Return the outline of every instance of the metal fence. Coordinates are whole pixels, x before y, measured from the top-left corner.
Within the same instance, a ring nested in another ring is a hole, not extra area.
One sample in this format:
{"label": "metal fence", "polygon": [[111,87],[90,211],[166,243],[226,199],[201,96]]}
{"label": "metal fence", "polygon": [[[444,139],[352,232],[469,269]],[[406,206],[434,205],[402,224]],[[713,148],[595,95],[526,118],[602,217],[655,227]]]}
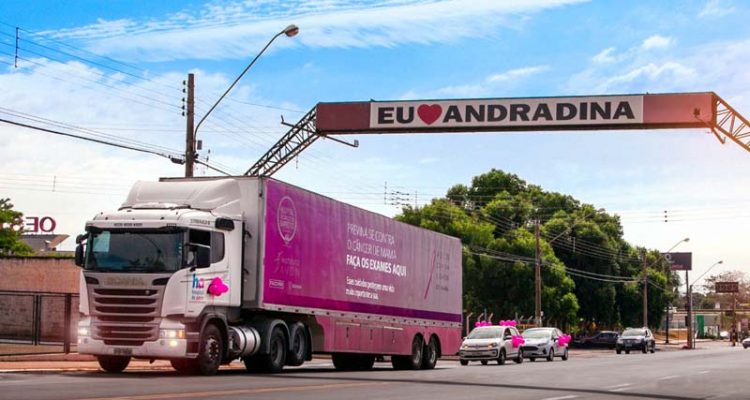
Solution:
{"label": "metal fence", "polygon": [[63,293],[0,291],[0,356],[52,353],[68,353],[75,350],[78,316],[78,306],[79,298],[78,294]]}

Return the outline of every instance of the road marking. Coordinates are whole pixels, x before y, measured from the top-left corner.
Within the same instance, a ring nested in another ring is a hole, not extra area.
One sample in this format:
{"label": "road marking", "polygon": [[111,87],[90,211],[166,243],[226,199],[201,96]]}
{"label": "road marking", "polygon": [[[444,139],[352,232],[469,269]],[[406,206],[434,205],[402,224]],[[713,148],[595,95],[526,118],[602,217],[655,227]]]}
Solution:
{"label": "road marking", "polygon": [[696,374],[706,374],[712,372],[708,370],[704,370],[706,371],[701,371]]}
{"label": "road marking", "polygon": [[372,383],[359,383],[337,384],[315,385],[310,385],[291,387],[275,387],[251,389],[220,390],[201,392],[193,392],[171,393],[141,395],[109,397],[89,398],[81,400],[139,400],[162,399],[179,399],[199,397],[212,397],[238,395],[260,394],[265,393],[288,392],[295,392],[315,390],[325,390],[390,384],[388,382],[376,382]]}
{"label": "road marking", "polygon": [[667,380],[681,377],[677,375],[669,375],[671,376],[666,376],[656,379],[660,381],[663,380]]}
{"label": "road marking", "polygon": [[568,396],[553,397],[542,399],[543,400],[561,400],[577,398],[579,396],[571,395],[566,395]]}
{"label": "road marking", "polygon": [[605,389],[612,389],[621,388],[633,385],[630,383],[623,383],[625,384],[621,384],[605,387],[602,388]]}

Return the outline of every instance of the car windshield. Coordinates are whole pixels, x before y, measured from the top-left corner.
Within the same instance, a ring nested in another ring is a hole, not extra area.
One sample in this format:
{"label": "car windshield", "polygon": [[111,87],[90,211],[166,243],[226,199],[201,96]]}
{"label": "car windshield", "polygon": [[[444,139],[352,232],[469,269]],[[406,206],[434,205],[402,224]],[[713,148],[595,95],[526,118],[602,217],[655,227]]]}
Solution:
{"label": "car windshield", "polygon": [[545,339],[550,337],[552,331],[547,329],[530,329],[525,331],[524,331],[522,335],[524,338],[531,339]]}
{"label": "car windshield", "polygon": [[498,327],[499,328],[485,328],[475,329],[468,335],[467,339],[481,339],[498,338],[502,337],[502,333],[503,329]]}
{"label": "car windshield", "polygon": [[624,337],[641,336],[645,336],[646,334],[645,330],[641,329],[628,329],[623,332],[622,336]]}
{"label": "car windshield", "polygon": [[87,242],[88,246],[85,268],[89,270],[103,272],[172,272],[178,270],[182,267],[184,231],[143,230],[135,231],[102,230],[91,232]]}

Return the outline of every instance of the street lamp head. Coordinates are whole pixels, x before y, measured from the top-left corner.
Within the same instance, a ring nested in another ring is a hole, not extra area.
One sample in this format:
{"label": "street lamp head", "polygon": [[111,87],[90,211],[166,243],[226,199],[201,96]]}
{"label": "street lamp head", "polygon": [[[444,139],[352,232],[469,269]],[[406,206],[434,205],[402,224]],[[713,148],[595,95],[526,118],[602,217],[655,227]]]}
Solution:
{"label": "street lamp head", "polygon": [[288,37],[292,37],[297,35],[299,32],[299,27],[293,24],[291,24],[285,28],[282,32]]}
{"label": "street lamp head", "polygon": [[719,260],[721,261],[718,261],[718,264],[723,264],[723,260]]}
{"label": "street lamp head", "polygon": [[688,242],[691,240],[689,239],[691,238],[687,237],[683,239],[683,242]]}

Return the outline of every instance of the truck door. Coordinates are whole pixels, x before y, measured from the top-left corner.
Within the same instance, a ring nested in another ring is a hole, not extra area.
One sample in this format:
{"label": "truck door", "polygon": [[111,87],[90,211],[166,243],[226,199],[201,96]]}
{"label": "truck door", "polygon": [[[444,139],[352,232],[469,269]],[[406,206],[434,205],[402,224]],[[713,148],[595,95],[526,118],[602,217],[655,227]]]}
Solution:
{"label": "truck door", "polygon": [[[224,233],[198,229],[189,229],[185,254],[185,265],[190,268],[187,285],[187,297],[188,301],[186,313],[191,316],[199,315],[206,305],[225,305],[229,300],[229,291],[231,283],[225,258],[225,242]],[[213,283],[214,287],[209,290]]]}

